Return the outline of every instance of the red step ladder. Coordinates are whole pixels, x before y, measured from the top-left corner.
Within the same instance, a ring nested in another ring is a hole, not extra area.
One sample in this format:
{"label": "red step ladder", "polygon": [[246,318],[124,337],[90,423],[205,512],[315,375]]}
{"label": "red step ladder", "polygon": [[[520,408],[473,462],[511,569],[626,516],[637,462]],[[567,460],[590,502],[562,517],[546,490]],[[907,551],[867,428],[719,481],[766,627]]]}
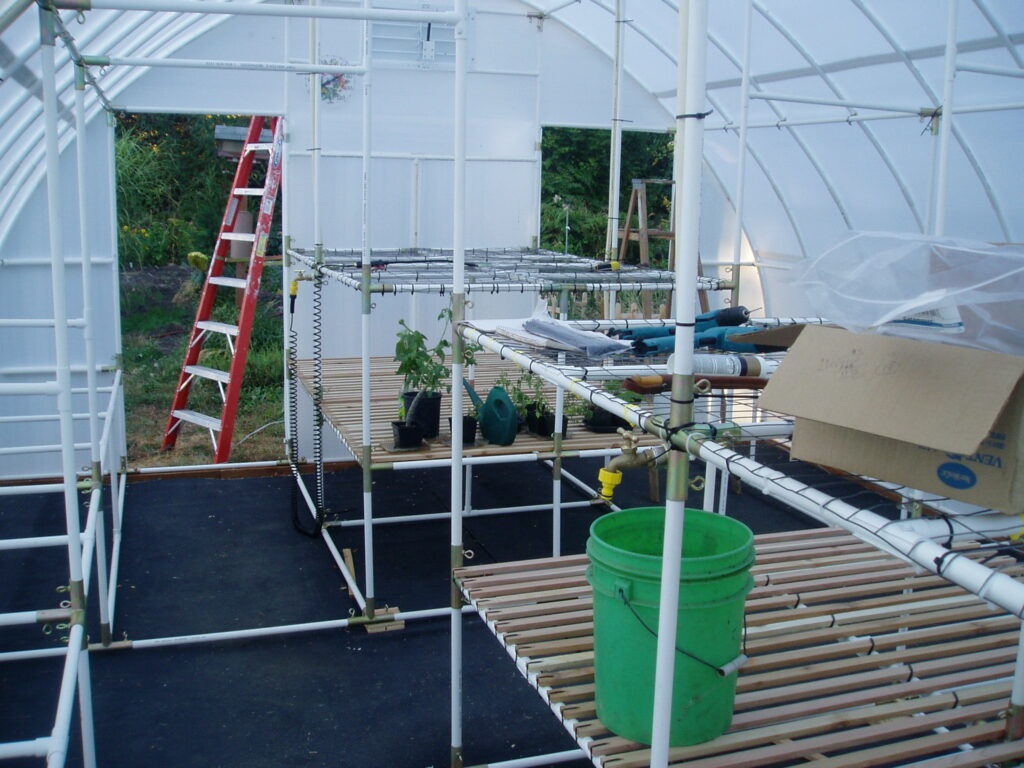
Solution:
{"label": "red step ladder", "polygon": [[[236,414],[259,289],[268,237],[281,178],[284,120],[277,117],[266,118],[252,117],[238,163],[226,209],[204,285],[162,444],[163,451],[173,449],[183,424],[188,422],[209,430],[214,446],[214,463],[223,463],[229,458]],[[196,378],[211,380],[217,384],[223,403],[220,417],[203,414],[187,408],[192,385]],[[219,286],[244,290],[236,325],[212,320],[212,312]],[[229,371],[225,371],[198,364],[203,345],[211,333],[225,336],[231,360]],[[224,276],[224,266],[232,241],[252,242],[247,271],[245,278]],[[239,211],[245,208],[245,198],[260,196],[259,211],[253,233],[235,232]],[[249,187],[256,152],[269,152],[263,187]],[[268,118],[273,138],[270,144],[259,142],[264,125]]]}

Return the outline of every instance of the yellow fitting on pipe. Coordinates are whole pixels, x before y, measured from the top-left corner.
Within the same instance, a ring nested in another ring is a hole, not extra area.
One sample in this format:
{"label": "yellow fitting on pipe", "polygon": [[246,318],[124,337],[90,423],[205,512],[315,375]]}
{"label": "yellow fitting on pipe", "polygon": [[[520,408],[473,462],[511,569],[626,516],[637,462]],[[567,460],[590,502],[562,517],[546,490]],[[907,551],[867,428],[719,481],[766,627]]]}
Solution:
{"label": "yellow fitting on pipe", "polygon": [[599,469],[598,478],[601,485],[600,495],[602,499],[610,502],[613,498],[614,490],[622,481],[622,472],[617,470],[609,470],[605,468]]}
{"label": "yellow fitting on pipe", "polygon": [[620,267],[620,262],[617,260],[613,260],[610,262],[611,266],[611,270],[614,271],[618,271]]}

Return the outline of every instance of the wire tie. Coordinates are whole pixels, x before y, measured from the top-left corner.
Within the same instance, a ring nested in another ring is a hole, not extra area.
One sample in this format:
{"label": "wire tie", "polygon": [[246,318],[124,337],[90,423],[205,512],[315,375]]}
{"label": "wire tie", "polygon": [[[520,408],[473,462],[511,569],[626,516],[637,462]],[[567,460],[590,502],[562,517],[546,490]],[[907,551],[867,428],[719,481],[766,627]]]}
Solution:
{"label": "wire tie", "polygon": [[676,120],[685,119],[692,119],[703,120],[715,111],[711,109],[705,112],[687,113],[676,115]]}
{"label": "wire tie", "polygon": [[695,403],[693,398],[683,400],[672,398],[670,396],[670,402],[674,404],[685,405]]}
{"label": "wire tie", "polygon": [[675,327],[695,327],[696,323],[694,322],[675,322]]}
{"label": "wire tie", "polygon": [[[949,530],[949,536],[944,546],[946,549],[950,549],[952,547],[954,535],[954,529],[953,525],[951,521],[947,516],[943,516],[942,519],[946,524]],[[1024,515],[1022,515],[1022,520],[1024,520]],[[1024,531],[1024,528],[1021,529]]]}
{"label": "wire tie", "polygon": [[[623,602],[645,630],[657,639],[658,635],[643,619],[637,612],[626,595],[622,587],[618,587],[618,592]],[[712,669],[722,675],[721,667],[710,663],[701,658],[682,649],[677,646],[674,646],[677,652],[699,663]]]}
{"label": "wire tie", "polygon": [[914,672],[912,664],[908,663],[907,665],[909,673],[906,682],[910,682],[914,677]]}

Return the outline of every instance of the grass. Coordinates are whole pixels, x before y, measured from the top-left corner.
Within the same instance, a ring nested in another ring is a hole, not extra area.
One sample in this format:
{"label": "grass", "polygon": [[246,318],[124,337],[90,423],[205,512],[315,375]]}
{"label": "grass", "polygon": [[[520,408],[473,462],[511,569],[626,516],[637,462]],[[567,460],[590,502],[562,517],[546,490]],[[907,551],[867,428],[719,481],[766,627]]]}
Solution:
{"label": "grass", "polygon": [[[184,423],[174,451],[161,452],[161,444],[198,301],[200,283],[193,272],[180,266],[126,273],[122,283],[123,359],[129,466],[175,466],[212,463],[213,449],[208,430]],[[280,296],[262,290],[254,323],[234,432],[231,461],[251,461],[283,458],[283,424],[277,422],[283,418]],[[217,384],[199,379],[193,383],[188,408],[219,417],[222,406]],[[205,343],[200,363],[225,370],[230,362],[223,335],[213,334]],[[233,292],[221,291],[213,317],[228,322],[237,322]],[[273,285],[277,275],[267,270],[263,286]]]}

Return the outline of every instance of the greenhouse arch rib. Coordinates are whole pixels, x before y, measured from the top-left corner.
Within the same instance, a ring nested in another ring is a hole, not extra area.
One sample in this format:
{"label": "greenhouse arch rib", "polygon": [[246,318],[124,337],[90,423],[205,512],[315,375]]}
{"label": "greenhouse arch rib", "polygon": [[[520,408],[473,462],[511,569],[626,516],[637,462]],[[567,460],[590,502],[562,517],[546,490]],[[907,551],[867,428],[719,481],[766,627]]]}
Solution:
{"label": "greenhouse arch rib", "polygon": [[[785,197],[767,166],[757,153],[748,145],[747,149],[765,176],[770,186],[783,209],[792,228],[802,256],[807,257],[806,244],[795,216]],[[848,218],[831,183],[826,177],[815,158],[811,156],[801,141],[797,141],[814,167],[818,172],[841,212],[844,222],[848,222]],[[652,39],[649,34],[638,28],[634,21],[629,20],[624,23],[647,40],[676,67],[676,58],[666,49]],[[709,33],[708,40],[735,64],[735,58],[715,36]],[[589,35],[571,27],[566,27],[573,33],[603,53],[603,49]],[[726,192],[727,188],[717,172],[712,170],[716,180],[726,199],[732,202],[732,198]],[[601,9],[614,15],[614,11],[597,0],[591,0]],[[708,92],[707,97],[719,112],[726,114]],[[674,10],[679,10],[668,0],[661,1]],[[745,226],[747,238],[753,249],[753,240]],[[773,105],[769,105],[781,118],[781,114]],[[712,168],[705,158],[705,167]],[[536,3],[529,3],[536,8]],[[660,101],[661,94],[656,94]],[[636,83],[636,78],[631,76]],[[666,112],[670,114],[666,106]]]}
{"label": "greenhouse arch rib", "polygon": [[[842,91],[822,68],[806,48],[793,36],[785,25],[778,21],[761,3],[754,0],[754,7],[763,18],[784,37],[815,71],[829,89],[840,99],[845,98]],[[858,125],[892,175],[919,228],[924,232],[924,223],[902,176],[896,168],[888,152],[884,150],[870,126],[861,121]]]}
{"label": "greenhouse arch rib", "polygon": [[[936,108],[940,106],[938,97],[923,76],[918,68],[898,44],[892,34],[876,15],[864,6],[863,0],[851,0],[877,30],[900,58],[916,81]],[[973,151],[954,121],[951,127],[953,134],[975,173],[984,191],[1002,230],[1003,236],[1006,240],[1013,240],[1012,233],[993,190]],[[1013,51],[1009,41],[995,21],[985,14],[986,20]],[[1015,61],[1020,58],[1014,54]],[[976,0],[977,6],[981,0]]]}
{"label": "greenhouse arch rib", "polygon": [[985,19],[987,23],[991,26],[1018,67],[1024,68],[1024,58],[1018,52],[1006,32],[994,17],[984,0],[974,0],[974,4]]}

